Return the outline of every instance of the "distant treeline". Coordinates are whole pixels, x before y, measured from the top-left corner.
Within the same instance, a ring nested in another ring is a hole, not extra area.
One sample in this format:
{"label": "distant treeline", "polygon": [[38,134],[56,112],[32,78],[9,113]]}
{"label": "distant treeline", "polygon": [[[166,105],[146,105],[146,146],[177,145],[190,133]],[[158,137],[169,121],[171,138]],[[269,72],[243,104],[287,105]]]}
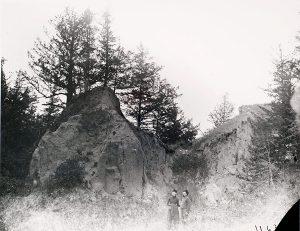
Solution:
{"label": "distant treeline", "polygon": [[[189,145],[197,134],[198,126],[194,124],[184,116],[176,101],[179,96],[178,87],[174,87],[165,79],[160,76],[161,66],[155,63],[143,47],[139,46],[136,52],[125,50],[113,32],[111,18],[108,12],[104,13],[101,22],[96,24],[94,15],[89,9],[80,14],[67,7],[63,13],[52,19],[42,39],[37,39],[28,54],[30,70],[18,72],[15,77],[16,81],[8,84],[8,77],[4,71],[5,59],[1,58],[1,160],[1,175],[21,178],[26,176],[33,151],[38,141],[45,131],[52,126],[64,108],[78,95],[99,86],[111,88],[117,95],[120,100],[126,116],[138,127],[153,133],[166,145]],[[43,104],[43,112],[37,111],[37,105]]]}

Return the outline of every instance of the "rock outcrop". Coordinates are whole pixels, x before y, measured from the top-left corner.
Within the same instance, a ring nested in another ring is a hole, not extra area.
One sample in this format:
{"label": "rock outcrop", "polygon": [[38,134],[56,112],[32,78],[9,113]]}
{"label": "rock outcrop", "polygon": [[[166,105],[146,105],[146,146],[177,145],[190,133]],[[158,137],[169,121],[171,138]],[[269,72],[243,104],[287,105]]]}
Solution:
{"label": "rock outcrop", "polygon": [[266,112],[271,109],[269,105],[247,105],[239,108],[239,115],[229,120],[220,126],[212,130],[205,136],[196,142],[193,150],[208,157],[211,174],[217,173],[220,174],[233,174],[244,171],[243,170],[245,162],[250,156],[249,149],[253,134],[253,123],[259,118],[267,117]]}
{"label": "rock outcrop", "polygon": [[83,170],[83,181],[87,186],[99,191],[104,190],[108,193],[116,193],[120,192],[127,195],[140,196],[144,194],[146,189],[155,186],[163,187],[165,179],[169,172],[166,166],[166,154],[164,149],[155,137],[136,128],[129,122],[125,118],[120,109],[120,104],[117,98],[111,90],[107,88],[96,88],[91,91],[81,95],[74,100],[63,112],[61,117],[61,121],[53,131],[48,131],[41,139],[38,146],[34,152],[30,168],[30,174],[33,178],[37,178],[41,185],[46,184],[54,178],[59,168],[67,162],[71,160],[78,161]]}
{"label": "rock outcrop", "polygon": [[214,203],[222,201],[221,195],[233,193],[238,196],[238,192],[241,188],[242,183],[240,177],[246,175],[245,168],[246,162],[251,157],[250,148],[252,144],[252,138],[254,134],[253,125],[257,120],[259,118],[267,118],[267,112],[271,109],[270,105],[249,105],[247,106],[243,106],[239,108],[239,115],[229,120],[220,126],[212,130],[206,135],[195,142],[192,151],[200,155],[204,155],[208,161],[209,175],[208,183],[206,181],[206,188],[203,193],[209,202]]}

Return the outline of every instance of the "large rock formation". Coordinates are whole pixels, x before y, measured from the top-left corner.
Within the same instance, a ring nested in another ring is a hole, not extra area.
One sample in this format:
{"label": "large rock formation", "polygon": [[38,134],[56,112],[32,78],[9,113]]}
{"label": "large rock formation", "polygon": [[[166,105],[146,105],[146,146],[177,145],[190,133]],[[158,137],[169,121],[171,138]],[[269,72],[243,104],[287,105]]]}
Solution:
{"label": "large rock formation", "polygon": [[239,107],[239,115],[229,120],[220,126],[212,130],[205,136],[196,142],[193,150],[208,157],[211,174],[217,173],[220,174],[234,174],[243,171],[245,162],[250,157],[249,148],[250,147],[253,134],[253,123],[259,118],[267,117],[266,112],[271,109],[269,105],[250,105],[246,106]]}
{"label": "large rock formation", "polygon": [[190,151],[200,155],[204,155],[208,162],[209,180],[206,184],[205,190],[203,192],[208,202],[215,203],[222,201],[224,198],[220,195],[233,194],[238,195],[238,191],[241,189],[242,183],[241,176],[245,176],[248,172],[245,172],[247,161],[251,158],[250,148],[252,144],[252,138],[254,134],[253,125],[257,120],[259,118],[267,118],[267,111],[271,109],[269,105],[249,105],[247,106],[243,106],[239,108],[239,115],[231,119],[220,126],[212,130],[206,135],[195,142],[192,150]]}
{"label": "large rock formation", "polygon": [[61,121],[53,131],[49,131],[42,137],[37,148],[34,152],[30,168],[30,174],[33,178],[37,178],[42,185],[51,181],[62,167],[71,161],[78,161],[83,170],[83,180],[87,186],[97,190],[104,190],[109,193],[116,193],[120,192],[129,195],[142,196],[145,192],[145,188],[152,185],[160,187],[164,185],[165,176],[169,172],[166,167],[166,155],[165,151],[156,138],[134,127],[131,123],[126,120],[121,111],[119,102],[117,98],[111,90],[106,88],[96,88],[91,91],[81,95],[70,104],[64,111],[61,117]]}

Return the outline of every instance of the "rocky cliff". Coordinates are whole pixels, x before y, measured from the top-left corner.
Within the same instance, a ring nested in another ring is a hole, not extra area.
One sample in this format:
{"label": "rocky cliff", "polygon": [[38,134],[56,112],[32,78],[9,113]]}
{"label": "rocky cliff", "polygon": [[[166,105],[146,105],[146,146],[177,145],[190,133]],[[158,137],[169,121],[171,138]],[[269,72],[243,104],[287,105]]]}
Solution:
{"label": "rocky cliff", "polygon": [[194,150],[200,154],[207,156],[210,163],[210,170],[211,174],[216,173],[222,174],[242,172],[244,167],[244,160],[249,159],[249,145],[251,145],[251,140],[253,133],[253,123],[259,118],[266,116],[266,111],[271,108],[267,105],[247,105],[239,108],[239,115],[229,120],[220,126],[212,130],[206,135],[195,143]]}
{"label": "rocky cliff", "polygon": [[49,131],[42,137],[37,148],[34,152],[30,168],[30,175],[39,182],[44,185],[54,179],[62,168],[64,166],[75,161],[82,171],[82,175],[83,181],[86,186],[98,191],[104,190],[108,193],[116,193],[120,192],[128,195],[141,196],[146,193],[147,189],[153,186],[163,187],[165,185],[164,181],[169,173],[169,171],[166,167],[166,155],[165,151],[156,138],[136,128],[125,119],[120,109],[120,104],[117,98],[111,90],[106,88],[96,88],[91,91],[81,95],[77,98],[63,111],[60,122],[54,131]]}
{"label": "rocky cliff", "polygon": [[205,186],[205,190],[203,192],[208,201],[212,203],[216,203],[227,199],[221,197],[229,194],[242,195],[238,193],[241,188],[242,183],[240,177],[246,174],[245,169],[245,165],[251,154],[249,149],[250,147],[253,134],[253,125],[257,120],[259,118],[265,118],[270,107],[269,105],[249,105],[247,106],[243,106],[239,108],[239,115],[229,120],[219,127],[212,130],[206,135],[195,142],[191,152],[197,153],[199,155],[204,155],[208,161],[209,175],[209,179]]}

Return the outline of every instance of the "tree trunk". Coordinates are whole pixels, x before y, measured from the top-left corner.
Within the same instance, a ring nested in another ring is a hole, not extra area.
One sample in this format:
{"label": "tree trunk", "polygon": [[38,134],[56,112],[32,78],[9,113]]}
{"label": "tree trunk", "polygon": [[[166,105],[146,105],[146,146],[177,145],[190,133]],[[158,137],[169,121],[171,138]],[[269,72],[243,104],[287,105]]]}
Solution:
{"label": "tree trunk", "polygon": [[115,76],[114,80],[114,84],[113,89],[114,93],[116,93],[117,83],[117,76]]}
{"label": "tree trunk", "polygon": [[75,88],[73,84],[73,79],[72,66],[69,70],[69,76],[67,78],[67,92],[66,97],[67,95],[66,105],[68,106],[72,99],[75,92]]}
{"label": "tree trunk", "polygon": [[108,41],[106,41],[106,44],[105,57],[106,55],[105,59],[106,63],[105,64],[105,71],[104,86],[105,88],[108,84],[109,68],[109,61],[108,46]]}
{"label": "tree trunk", "polygon": [[74,37],[73,35],[72,40],[70,45],[69,62],[67,80],[67,100],[66,105],[68,106],[72,99],[75,92],[75,87],[73,82],[74,74],[74,69],[75,65],[74,60]]}
{"label": "tree trunk", "polygon": [[70,106],[69,105],[73,97],[73,94],[71,90],[69,90],[68,89],[67,94],[66,106]]}
{"label": "tree trunk", "polygon": [[141,102],[139,102],[138,109],[137,124],[137,125],[140,129],[141,125]]}
{"label": "tree trunk", "polygon": [[141,114],[142,98],[142,88],[141,84],[143,83],[140,83],[139,91],[139,95],[138,108],[137,124],[137,125],[140,129],[141,125],[141,119],[142,121]]}
{"label": "tree trunk", "polygon": [[90,91],[89,90],[90,86],[89,83],[89,75],[88,71],[85,70],[84,73],[85,71],[84,78],[84,92]]}

